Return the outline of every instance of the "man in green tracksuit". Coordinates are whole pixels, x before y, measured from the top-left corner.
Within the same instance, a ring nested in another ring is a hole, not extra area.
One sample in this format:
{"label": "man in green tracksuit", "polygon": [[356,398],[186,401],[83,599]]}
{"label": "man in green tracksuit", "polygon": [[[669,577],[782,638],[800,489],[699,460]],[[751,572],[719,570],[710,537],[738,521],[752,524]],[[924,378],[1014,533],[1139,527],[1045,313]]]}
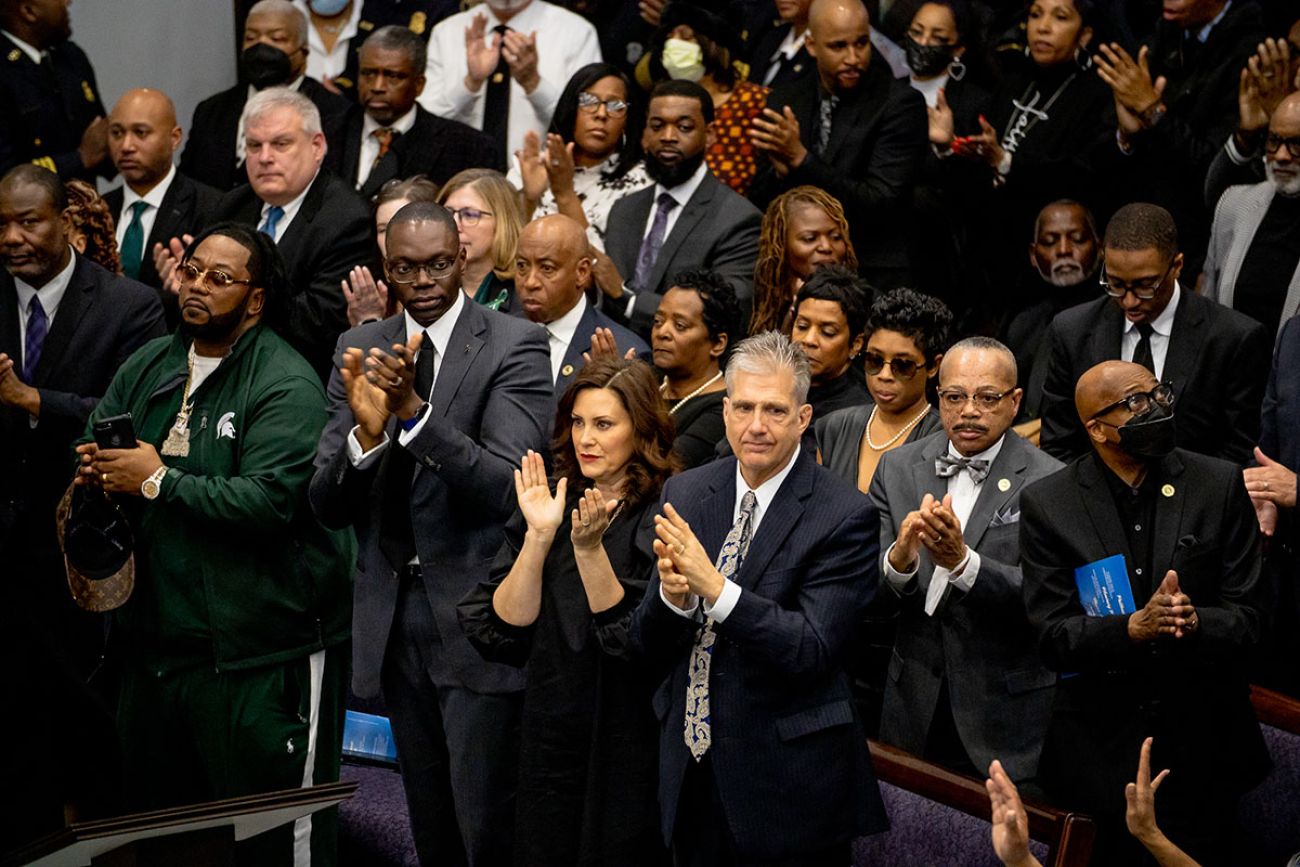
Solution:
{"label": "man in green tracksuit", "polygon": [[[145,809],[329,782],[338,778],[346,684],[355,542],[350,532],[327,531],[316,521],[306,500],[314,453],[326,416],[325,394],[312,368],[270,326],[288,290],[283,261],[269,237],[239,224],[220,224],[198,238],[179,267],[182,325],[177,335],[148,342],[124,363],[89,422],[130,412],[139,444],[134,449],[98,450],[91,441],[80,446],[79,483],[99,485],[127,506],[135,537],[136,585],[132,596],[116,613],[114,626],[125,664],[118,720],[131,808]],[[253,838],[236,853],[238,864],[334,864],[337,819],[330,810]]]}

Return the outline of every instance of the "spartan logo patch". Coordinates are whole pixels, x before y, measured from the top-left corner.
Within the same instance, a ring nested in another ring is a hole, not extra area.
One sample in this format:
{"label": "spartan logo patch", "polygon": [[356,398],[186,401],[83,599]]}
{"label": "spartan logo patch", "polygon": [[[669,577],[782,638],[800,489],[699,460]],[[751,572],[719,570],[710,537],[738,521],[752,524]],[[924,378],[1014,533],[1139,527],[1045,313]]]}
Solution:
{"label": "spartan logo patch", "polygon": [[235,427],[233,423],[235,412],[226,412],[220,418],[217,424],[217,439],[226,438],[235,439],[236,433]]}

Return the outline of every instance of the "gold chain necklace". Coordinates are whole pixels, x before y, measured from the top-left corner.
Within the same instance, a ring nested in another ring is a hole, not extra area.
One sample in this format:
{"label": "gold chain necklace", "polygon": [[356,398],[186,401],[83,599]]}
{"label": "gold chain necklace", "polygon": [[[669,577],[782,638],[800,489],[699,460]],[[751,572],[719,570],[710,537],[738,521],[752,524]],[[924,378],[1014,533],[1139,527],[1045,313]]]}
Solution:
{"label": "gold chain necklace", "polygon": [[165,456],[185,457],[189,455],[189,431],[188,427],[189,419],[193,409],[193,403],[190,399],[191,384],[193,379],[195,351],[192,345],[188,353],[187,366],[187,378],[185,384],[180,408],[173,426],[169,432],[161,451]]}
{"label": "gold chain necklace", "polygon": [[[723,377],[724,373],[720,371],[700,386],[685,396],[679,399],[675,405],[669,409],[669,415],[673,414],[687,402],[700,394],[707,388]],[[661,394],[665,395],[669,384],[668,378],[665,377],[660,387]]]}
{"label": "gold chain necklace", "polygon": [[870,426],[876,417],[878,406],[873,405],[865,430],[865,438],[868,445],[873,451],[882,451],[888,449],[900,439],[929,412],[931,406],[927,404],[920,413],[905,424],[893,437],[883,444],[878,445],[871,439]]}

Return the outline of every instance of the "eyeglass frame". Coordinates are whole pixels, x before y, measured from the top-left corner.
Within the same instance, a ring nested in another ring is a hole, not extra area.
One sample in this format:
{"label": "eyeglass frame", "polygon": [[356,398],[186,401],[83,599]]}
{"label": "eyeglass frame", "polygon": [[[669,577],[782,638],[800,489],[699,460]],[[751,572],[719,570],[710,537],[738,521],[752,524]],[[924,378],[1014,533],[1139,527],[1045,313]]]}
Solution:
{"label": "eyeglass frame", "polygon": [[[1135,417],[1144,413],[1135,409],[1128,403],[1135,398],[1145,398],[1153,403],[1167,409],[1173,407],[1176,397],[1172,384],[1169,380],[1159,383],[1156,387],[1148,391],[1140,391],[1127,395],[1107,406],[1090,417],[1089,420],[1097,420],[1107,424],[1101,417],[1122,406],[1127,407]],[[1165,390],[1169,396],[1167,402],[1163,402],[1157,397],[1156,391]]]}
{"label": "eyeglass frame", "polygon": [[1271,132],[1265,137],[1264,148],[1266,154],[1276,154],[1284,145],[1287,149],[1288,153],[1292,159],[1300,160],[1300,136],[1280,136]]}
{"label": "eyeglass frame", "polygon": [[[993,392],[977,391],[973,393],[967,393],[962,390],[950,388],[939,388],[936,393],[939,398],[941,409],[946,402],[951,409],[964,409],[968,403],[974,403],[975,407],[984,412],[996,410],[1003,400],[1016,392],[1019,386],[1014,386],[1001,392]],[[963,394],[960,403],[949,403],[947,395]],[[989,401],[986,406],[984,401]]]}
{"label": "eyeglass frame", "polygon": [[[176,275],[178,280],[185,283],[197,283],[202,282],[210,288],[219,290],[234,285],[251,285],[251,278],[241,280],[233,278],[224,271],[217,269],[201,269],[188,260],[176,266]],[[218,274],[227,281],[219,284],[208,280],[208,274]],[[187,279],[183,273],[188,270],[196,272],[193,276]]]}
{"label": "eyeglass frame", "polygon": [[[894,358],[886,360],[884,356],[870,351],[863,351],[863,363],[866,374],[870,376],[878,375],[887,366],[895,378],[904,382],[911,381],[919,372],[930,367],[929,362],[917,362],[912,359],[904,358]],[[900,363],[914,365],[910,374],[903,373],[895,366]],[[881,360],[881,365],[873,370],[869,357],[875,353]]]}
{"label": "eyeglass frame", "polygon": [[1149,287],[1138,287],[1128,286],[1122,291],[1116,294],[1112,285],[1107,279],[1104,257],[1099,268],[1099,284],[1106,296],[1115,300],[1121,300],[1131,292],[1139,301],[1148,301],[1154,299],[1172,272],[1179,256],[1175,255],[1162,275]]}
{"label": "eyeglass frame", "polygon": [[[440,270],[436,269],[433,262],[425,261],[416,263],[404,261],[385,260],[384,267],[390,282],[402,285],[410,285],[417,281],[421,272],[427,274],[430,279],[436,282],[445,279],[453,269],[459,257],[454,256],[444,260],[447,264]],[[396,276],[395,269],[400,266],[413,268],[410,279],[403,279]]]}
{"label": "eyeglass frame", "polygon": [[[576,101],[576,106],[579,111],[590,114],[596,114],[603,104],[609,117],[616,117],[625,116],[630,108],[629,100],[618,98],[603,100],[596,94],[586,91],[582,91],[577,94]],[[615,109],[612,104],[618,103],[622,108]],[[585,104],[584,97],[588,100]]]}
{"label": "eyeglass frame", "polygon": [[[462,219],[466,227],[472,228],[478,225],[482,218],[486,216],[494,216],[493,212],[481,210],[476,208],[466,207],[454,209],[447,209],[453,220],[459,223]],[[467,215],[470,213],[477,214],[472,219]]]}

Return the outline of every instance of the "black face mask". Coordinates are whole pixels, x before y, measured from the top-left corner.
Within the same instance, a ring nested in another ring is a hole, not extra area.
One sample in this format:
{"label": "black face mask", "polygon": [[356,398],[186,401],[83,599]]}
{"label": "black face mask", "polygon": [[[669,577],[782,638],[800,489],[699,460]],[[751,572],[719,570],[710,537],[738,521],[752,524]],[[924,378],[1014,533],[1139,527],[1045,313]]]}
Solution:
{"label": "black face mask", "polygon": [[1123,450],[1136,457],[1152,460],[1158,460],[1168,455],[1175,448],[1175,420],[1173,410],[1157,405],[1143,416],[1136,416],[1118,428],[1120,446]]}
{"label": "black face mask", "polygon": [[955,46],[942,44],[934,45],[923,45],[910,37],[905,37],[905,52],[908,65],[915,75],[923,77],[930,77],[942,73],[952,62]]}
{"label": "black face mask", "polygon": [[257,43],[243,51],[239,59],[239,74],[241,82],[259,90],[273,86],[286,84],[290,81],[292,73],[291,61],[288,55],[279,49],[264,43]]}

